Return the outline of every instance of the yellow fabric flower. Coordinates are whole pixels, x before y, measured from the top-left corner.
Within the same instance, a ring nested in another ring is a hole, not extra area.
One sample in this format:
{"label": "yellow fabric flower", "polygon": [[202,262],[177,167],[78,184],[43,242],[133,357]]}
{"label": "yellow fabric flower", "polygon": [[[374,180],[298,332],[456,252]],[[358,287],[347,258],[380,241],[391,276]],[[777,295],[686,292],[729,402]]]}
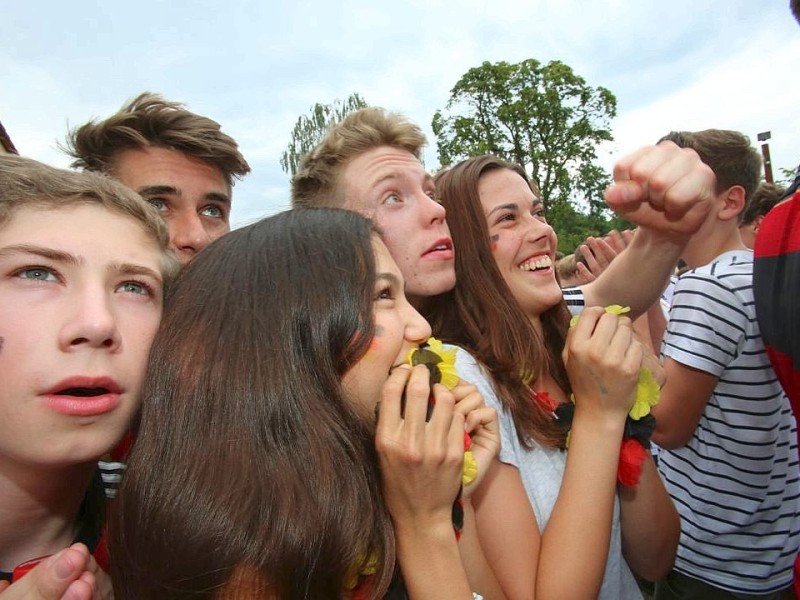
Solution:
{"label": "yellow fabric flower", "polygon": [[526,386],[530,386],[534,379],[534,373],[532,370],[524,369],[524,368],[520,370],[520,374],[521,382]]}
{"label": "yellow fabric flower", "polygon": [[453,389],[459,382],[459,378],[455,366],[457,352],[457,348],[445,349],[442,342],[432,337],[427,342],[428,348],[441,357],[441,362],[437,365],[442,375],[442,379],[441,383],[449,389]]}
{"label": "yellow fabric flower", "polygon": [[442,342],[432,337],[428,339],[424,348],[411,350],[407,357],[407,363],[413,366],[426,361],[417,359],[422,355],[424,351],[431,353],[437,360],[432,361],[437,368],[441,376],[441,383],[451,390],[459,383],[459,377],[455,368],[455,364],[457,348],[445,349]]}
{"label": "yellow fabric flower", "polygon": [[[431,369],[435,366],[440,375],[440,383],[444,385],[451,390],[458,384],[460,380],[455,367],[457,348],[445,349],[443,343],[438,339],[431,337],[426,342],[422,348],[411,350],[406,358],[407,363],[412,366],[419,364],[425,364]],[[462,485],[468,485],[474,481],[478,473],[478,464],[471,450],[465,450],[462,469]],[[465,433],[466,441],[465,447],[469,447],[469,437]]]}
{"label": "yellow fabric flower", "polygon": [[[630,307],[626,307],[619,305],[614,304],[606,306],[604,310],[609,314],[622,315],[631,311]],[[574,327],[578,320],[580,315],[576,315],[571,318],[570,323],[570,327]]]}
{"label": "yellow fabric flower", "polygon": [[[634,420],[638,420],[650,413],[650,409],[658,403],[660,396],[660,387],[649,369],[643,367],[640,369],[639,378],[637,386],[637,394],[632,407],[628,415]],[[630,307],[624,307],[620,305],[610,305],[605,307],[605,311],[610,314],[621,315],[630,312]],[[570,322],[570,327],[574,326],[577,322],[579,315],[575,315]]]}
{"label": "yellow fabric flower", "polygon": [[470,450],[464,451],[464,456],[462,472],[462,484],[466,486],[473,482],[478,473],[478,464],[473,454]]}
{"label": "yellow fabric flower", "polygon": [[352,566],[347,572],[344,579],[344,585],[345,589],[350,590],[354,589],[358,585],[359,579],[363,576],[368,576],[376,573],[378,565],[378,557],[373,550],[365,560],[360,560],[357,564]]}
{"label": "yellow fabric flower", "polygon": [[378,564],[378,560],[377,556],[375,552],[371,552],[367,560],[362,567],[360,573],[363,575],[372,575],[377,572]]}
{"label": "yellow fabric flower", "polygon": [[660,398],[660,386],[653,376],[652,372],[647,368],[644,367],[640,369],[636,397],[633,405],[628,415],[634,420],[638,420],[650,413],[651,407],[656,405]]}

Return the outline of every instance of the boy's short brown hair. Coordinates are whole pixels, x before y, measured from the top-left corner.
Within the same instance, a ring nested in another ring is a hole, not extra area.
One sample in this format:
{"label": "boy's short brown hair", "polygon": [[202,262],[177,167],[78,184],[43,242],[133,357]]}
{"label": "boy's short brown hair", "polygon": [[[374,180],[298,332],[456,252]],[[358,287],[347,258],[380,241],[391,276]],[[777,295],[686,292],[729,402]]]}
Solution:
{"label": "boy's short brown hair", "polygon": [[4,225],[16,211],[25,208],[52,209],[79,204],[96,204],[138,222],[144,232],[155,241],[163,253],[162,272],[166,282],[174,278],[179,268],[177,260],[169,247],[169,237],[167,227],[155,208],[130,189],[105,175],[87,172],[81,173],[55,168],[34,160],[13,155],[0,155],[0,228]]}
{"label": "boy's short brown hair", "polygon": [[759,217],[765,216],[780,200],[785,190],[783,186],[772,183],[762,182],[758,187],[753,195],[747,202],[743,211],[741,221],[741,225],[748,225],[752,223]]}
{"label": "boy's short brown hair", "polygon": [[711,168],[717,179],[716,191],[718,194],[735,185],[739,185],[745,189],[745,201],[751,198],[759,184],[761,177],[762,160],[760,154],[752,145],[748,137],[738,131],[713,129],[694,132],[686,131],[674,131],[661,138],[660,142],[666,140],[671,141],[681,147],[693,149],[699,156],[701,160]]}
{"label": "boy's short brown hair", "polygon": [[173,149],[217,168],[223,173],[229,187],[233,185],[233,179],[243,177],[251,170],[233,138],[222,132],[219,123],[211,119],[188,111],[183,104],[168,101],[156,94],[144,92],[124,105],[120,110],[102,121],[93,120],[69,132],[63,149],[75,159],[71,166],[85,170],[113,174],[118,153],[128,149],[140,149],[152,146]]}

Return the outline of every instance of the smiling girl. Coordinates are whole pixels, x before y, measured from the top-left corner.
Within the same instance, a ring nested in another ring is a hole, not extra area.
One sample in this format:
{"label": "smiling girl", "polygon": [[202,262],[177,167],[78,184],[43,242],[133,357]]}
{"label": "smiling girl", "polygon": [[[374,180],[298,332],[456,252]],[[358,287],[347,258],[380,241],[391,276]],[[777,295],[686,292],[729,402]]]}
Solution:
{"label": "smiling girl", "polygon": [[[606,313],[599,307],[584,309],[576,326],[567,333],[570,317],[553,267],[557,237],[546,221],[542,204],[521,168],[490,156],[466,160],[436,178],[437,195],[447,211],[449,225],[457,250],[455,291],[430,300],[425,309],[437,336],[466,350],[460,351],[457,366],[461,376],[475,383],[488,402],[501,413],[501,464],[490,473],[474,497],[480,541],[507,598],[641,598],[632,572],[652,580],[669,571],[678,538],[678,517],[650,459],[646,457],[638,486],[617,486],[617,470],[627,413],[633,404],[642,358],[641,346],[633,339],[629,319]],[[566,430],[554,419],[554,407],[568,402],[572,394],[576,404],[566,453]],[[596,295],[591,284],[576,292],[592,304]]]}

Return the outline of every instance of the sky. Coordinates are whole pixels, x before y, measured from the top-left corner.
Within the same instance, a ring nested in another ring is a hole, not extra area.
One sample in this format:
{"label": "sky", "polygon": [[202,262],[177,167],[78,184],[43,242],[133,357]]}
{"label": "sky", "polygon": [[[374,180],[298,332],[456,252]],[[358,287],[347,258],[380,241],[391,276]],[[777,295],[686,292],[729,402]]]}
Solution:
{"label": "sky", "polygon": [[357,91],[369,104],[400,112],[422,127],[430,139],[424,162],[433,171],[438,165],[430,123],[435,110],[445,108],[451,88],[466,71],[486,61],[561,60],[593,86],[607,87],[617,97],[617,117],[610,122],[615,140],[599,149],[600,164],[610,170],[616,159],[674,130],[695,130],[713,127],[740,130],[756,142],[758,132],[771,131],[769,144],[775,178],[781,178],[780,168],[794,168],[800,161],[800,26],[792,17],[786,0],[471,0],[321,1],[272,2],[251,0],[93,1],[4,1],[0,41],[0,119],[20,153],[56,166],[67,167],[70,161],[58,148],[68,129],[111,114],[131,98],[148,89],[217,121],[236,139],[253,172],[233,187],[232,226],[237,227],[289,207],[289,182],[278,161],[297,119],[318,102],[329,103]]}

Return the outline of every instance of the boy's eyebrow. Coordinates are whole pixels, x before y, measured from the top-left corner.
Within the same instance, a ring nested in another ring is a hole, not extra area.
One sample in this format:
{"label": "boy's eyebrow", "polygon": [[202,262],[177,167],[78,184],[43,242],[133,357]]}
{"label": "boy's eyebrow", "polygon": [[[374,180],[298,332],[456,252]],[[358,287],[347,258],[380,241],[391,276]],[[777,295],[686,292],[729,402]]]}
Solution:
{"label": "boy's eyebrow", "polygon": [[387,182],[391,182],[401,178],[397,172],[392,171],[384,174],[371,182],[371,188],[377,187]]}
{"label": "boy's eyebrow", "polygon": [[[83,263],[83,259],[69,253],[31,244],[16,244],[0,248],[0,258],[17,254],[30,254],[56,262],[72,265],[79,265]],[[158,283],[162,281],[161,272],[139,264],[123,262],[113,262],[106,268],[110,271],[115,271],[121,274],[148,276],[154,278]]]}
{"label": "boy's eyebrow", "polygon": [[149,186],[146,186],[136,189],[136,192],[142,196],[161,195],[180,195],[180,191],[176,187],[165,185],[153,185]]}
{"label": "boy's eyebrow", "polygon": [[[374,181],[372,185],[373,187],[383,183],[387,181],[391,181],[405,178],[405,175],[400,170],[394,170],[386,173],[379,177]],[[434,178],[430,173],[425,172],[423,176],[423,185],[427,185],[433,182]]]}
{"label": "boy's eyebrow", "polygon": [[69,253],[46,247],[29,244],[16,244],[0,248],[0,257],[22,253],[27,254],[31,254],[54,261],[76,265],[81,263],[81,259]]}
{"label": "boy's eyebrow", "polygon": [[125,263],[115,262],[108,265],[108,270],[111,271],[126,275],[137,276],[135,275],[151,277],[157,281],[162,283],[162,277],[159,271],[138,264],[130,263]]}
{"label": "boy's eyebrow", "polygon": [[212,201],[227,205],[229,208],[232,204],[231,197],[217,192],[211,192],[204,194],[204,199],[208,201]]}

